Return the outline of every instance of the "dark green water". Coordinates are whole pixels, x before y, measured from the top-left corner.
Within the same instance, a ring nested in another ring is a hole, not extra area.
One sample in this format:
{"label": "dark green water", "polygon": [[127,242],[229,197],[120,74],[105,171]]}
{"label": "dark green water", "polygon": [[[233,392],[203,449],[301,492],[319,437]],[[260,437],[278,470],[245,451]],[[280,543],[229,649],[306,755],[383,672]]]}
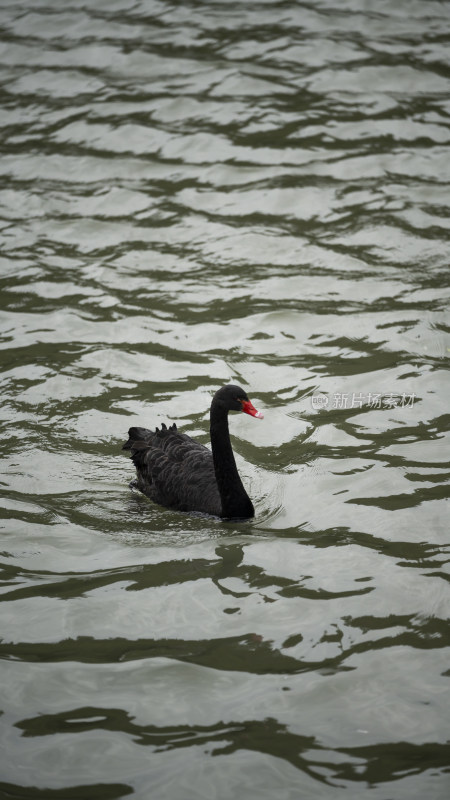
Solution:
{"label": "dark green water", "polygon": [[[450,793],[448,440],[450,97],[450,3],[432,2],[165,2],[27,0],[0,4],[0,271],[3,452],[1,471],[0,798],[109,800],[133,795],[140,800],[361,800],[445,800]],[[243,385],[265,420],[235,414],[229,421],[239,469],[257,510],[253,522],[231,524],[164,510],[128,488],[134,469],[120,451],[129,425],[171,421],[208,443],[208,409],[213,392],[227,381]]]}

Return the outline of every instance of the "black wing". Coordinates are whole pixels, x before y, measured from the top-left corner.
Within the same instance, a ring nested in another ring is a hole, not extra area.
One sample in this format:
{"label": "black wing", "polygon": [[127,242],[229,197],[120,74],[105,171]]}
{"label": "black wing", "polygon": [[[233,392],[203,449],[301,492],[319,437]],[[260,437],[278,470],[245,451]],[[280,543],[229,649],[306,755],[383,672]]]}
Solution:
{"label": "black wing", "polygon": [[129,438],[122,449],[131,449],[131,456],[137,472],[137,482],[138,488],[156,502],[168,507],[184,511],[199,511],[219,516],[221,512],[221,502],[214,470],[212,452],[202,444],[187,435],[178,432],[175,424],[168,428],[163,424],[161,430],[150,431],[144,428],[129,428]]}

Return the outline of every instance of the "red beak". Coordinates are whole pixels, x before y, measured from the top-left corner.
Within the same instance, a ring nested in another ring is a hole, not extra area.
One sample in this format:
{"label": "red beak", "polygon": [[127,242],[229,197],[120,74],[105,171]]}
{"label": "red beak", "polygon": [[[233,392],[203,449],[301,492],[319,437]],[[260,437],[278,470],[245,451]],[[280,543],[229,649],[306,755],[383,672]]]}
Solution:
{"label": "red beak", "polygon": [[261,419],[264,417],[264,414],[256,409],[251,402],[252,401],[247,400],[242,402],[242,411],[254,417]]}

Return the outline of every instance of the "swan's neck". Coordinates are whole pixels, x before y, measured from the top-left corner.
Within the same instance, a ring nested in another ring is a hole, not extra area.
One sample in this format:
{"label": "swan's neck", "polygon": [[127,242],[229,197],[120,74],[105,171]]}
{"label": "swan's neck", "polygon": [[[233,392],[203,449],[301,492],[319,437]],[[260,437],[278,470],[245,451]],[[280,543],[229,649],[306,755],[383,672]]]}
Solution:
{"label": "swan's neck", "polygon": [[245,490],[238,473],[230,441],[227,410],[213,403],[211,408],[210,425],[210,432],[215,474],[222,504],[222,517],[248,518],[254,515],[253,506]]}

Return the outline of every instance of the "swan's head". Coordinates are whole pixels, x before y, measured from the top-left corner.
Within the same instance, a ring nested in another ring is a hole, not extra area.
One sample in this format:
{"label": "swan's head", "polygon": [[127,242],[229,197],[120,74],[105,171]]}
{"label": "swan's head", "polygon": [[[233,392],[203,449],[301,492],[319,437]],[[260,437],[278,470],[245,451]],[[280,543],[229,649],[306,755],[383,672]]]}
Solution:
{"label": "swan's head", "polygon": [[228,385],[223,387],[215,394],[213,402],[222,406],[229,410],[241,411],[257,418],[262,419],[264,415],[254,407],[244,390],[238,386],[234,385]]}

